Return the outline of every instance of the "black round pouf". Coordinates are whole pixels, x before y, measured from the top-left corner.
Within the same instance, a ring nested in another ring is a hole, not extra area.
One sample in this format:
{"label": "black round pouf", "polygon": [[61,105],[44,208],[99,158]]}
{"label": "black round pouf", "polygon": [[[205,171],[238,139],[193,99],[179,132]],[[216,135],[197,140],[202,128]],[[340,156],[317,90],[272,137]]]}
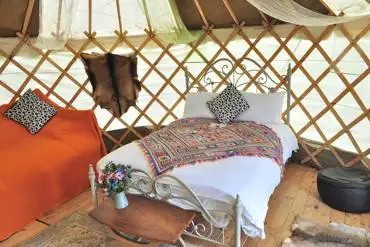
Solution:
{"label": "black round pouf", "polygon": [[370,212],[370,176],[361,170],[352,168],[343,168],[337,167],[335,168],[327,168],[320,171],[317,177],[317,185],[318,191],[323,202],[335,209],[346,212],[359,213]]}

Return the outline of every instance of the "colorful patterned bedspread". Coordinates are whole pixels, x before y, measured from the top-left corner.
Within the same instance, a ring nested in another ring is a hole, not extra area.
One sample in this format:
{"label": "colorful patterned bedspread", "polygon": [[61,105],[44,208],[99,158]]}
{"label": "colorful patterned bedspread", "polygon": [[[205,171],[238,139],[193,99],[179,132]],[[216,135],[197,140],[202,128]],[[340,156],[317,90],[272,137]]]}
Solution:
{"label": "colorful patterned bedspread", "polygon": [[267,126],[253,122],[234,122],[225,126],[221,126],[217,124],[216,120],[210,119],[188,118],[177,120],[164,128],[152,133],[138,141],[139,145],[145,154],[155,175],[159,175],[172,168],[187,165],[197,164],[206,161],[213,161],[233,156],[249,156],[266,157],[272,159],[283,169],[283,152],[280,139],[274,131]]}

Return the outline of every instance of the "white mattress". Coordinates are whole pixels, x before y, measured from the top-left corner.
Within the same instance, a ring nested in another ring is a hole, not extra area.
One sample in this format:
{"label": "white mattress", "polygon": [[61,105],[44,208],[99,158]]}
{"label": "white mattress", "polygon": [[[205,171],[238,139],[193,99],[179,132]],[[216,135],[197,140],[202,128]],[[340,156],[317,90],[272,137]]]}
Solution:
{"label": "white mattress", "polygon": [[[279,166],[272,159],[256,157],[237,156],[210,162],[204,162],[195,166],[188,166],[173,169],[170,174],[179,178],[195,191],[200,198],[204,201],[207,208],[214,210],[233,213],[233,204],[237,194],[239,194],[243,207],[242,227],[246,234],[252,237],[265,238],[264,227],[264,222],[267,214],[269,198],[280,181],[281,177],[281,172]],[[139,146],[135,143],[130,143],[110,153],[101,159],[98,163],[98,170],[103,168],[110,161],[130,165],[134,168],[141,169],[151,174],[150,166]],[[298,143],[293,133],[287,125],[283,124],[265,124],[274,130],[280,138],[283,146],[283,156],[285,161],[291,156],[292,152],[298,148]],[[185,209],[196,209],[192,206],[181,201],[177,200],[170,203]]]}

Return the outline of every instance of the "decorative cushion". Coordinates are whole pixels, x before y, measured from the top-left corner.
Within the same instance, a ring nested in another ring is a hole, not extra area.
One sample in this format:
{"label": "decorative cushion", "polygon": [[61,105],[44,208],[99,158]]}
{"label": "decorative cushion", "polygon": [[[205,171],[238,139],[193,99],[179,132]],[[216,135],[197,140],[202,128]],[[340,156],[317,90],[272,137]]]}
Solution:
{"label": "decorative cushion", "polygon": [[249,108],[248,102],[244,99],[242,95],[233,84],[229,84],[220,94],[211,100],[207,102],[207,104],[210,110],[215,116],[217,120],[221,123],[226,124],[230,122],[237,117],[243,112]]}
{"label": "decorative cushion", "polygon": [[4,114],[7,118],[11,119],[23,125],[31,134],[35,134],[39,132],[57,112],[56,109],[40,99],[30,88],[24,94],[11,108],[7,110]]}

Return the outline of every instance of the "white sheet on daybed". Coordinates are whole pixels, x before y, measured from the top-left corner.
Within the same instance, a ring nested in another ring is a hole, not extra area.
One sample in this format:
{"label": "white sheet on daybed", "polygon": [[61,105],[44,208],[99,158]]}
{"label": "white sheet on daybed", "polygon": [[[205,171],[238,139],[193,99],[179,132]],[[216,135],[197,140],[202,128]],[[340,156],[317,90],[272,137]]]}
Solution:
{"label": "white sheet on daybed", "polygon": [[[279,166],[270,159],[266,158],[255,157],[237,156],[210,162],[206,162],[193,166],[189,166],[173,169],[170,173],[183,181],[189,186],[204,200],[206,207],[215,210],[226,212],[233,212],[233,204],[237,194],[239,194],[243,207],[242,227],[248,236],[265,238],[264,227],[264,222],[267,214],[269,198],[280,181],[281,177],[281,172]],[[101,169],[110,161],[131,165],[134,168],[141,169],[151,174],[149,164],[146,159],[137,143],[130,143],[110,153],[101,159],[98,163],[98,168]],[[297,140],[288,126],[284,124],[266,124],[275,131],[280,138],[283,146],[284,162],[290,157],[292,152],[298,148]],[[178,200],[170,202],[173,204],[186,209],[196,209],[191,206]]]}

